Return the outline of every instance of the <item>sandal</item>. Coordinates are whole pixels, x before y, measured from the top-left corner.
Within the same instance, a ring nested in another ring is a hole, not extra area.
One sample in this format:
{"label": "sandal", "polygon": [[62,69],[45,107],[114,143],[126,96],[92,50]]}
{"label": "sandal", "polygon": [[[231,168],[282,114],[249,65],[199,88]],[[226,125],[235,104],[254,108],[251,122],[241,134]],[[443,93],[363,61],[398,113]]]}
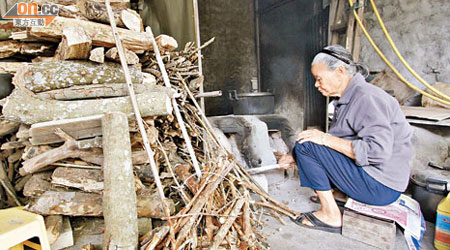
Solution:
{"label": "sandal", "polygon": [[[323,222],[316,217],[313,213],[314,212],[306,212],[308,213],[303,213],[303,214],[294,219],[292,219],[292,221],[300,226],[311,229],[324,231],[327,232],[333,233],[337,233],[341,234],[342,230],[342,227],[335,227]],[[313,226],[303,224],[303,222],[306,218]]]}

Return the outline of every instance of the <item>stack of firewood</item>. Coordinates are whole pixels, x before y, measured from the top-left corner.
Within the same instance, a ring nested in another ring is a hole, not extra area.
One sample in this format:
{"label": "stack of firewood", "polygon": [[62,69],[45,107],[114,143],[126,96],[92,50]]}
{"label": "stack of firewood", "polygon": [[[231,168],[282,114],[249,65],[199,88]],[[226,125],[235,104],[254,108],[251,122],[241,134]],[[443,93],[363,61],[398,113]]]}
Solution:
{"label": "stack of firewood", "polygon": [[[137,13],[117,3],[113,5],[115,20],[123,45],[141,115],[145,124],[146,137],[150,143],[166,199],[161,202],[150,166],[148,155],[143,149],[143,138],[138,131],[122,67],[116,62],[120,60],[104,3],[77,0],[73,6],[66,0],[60,8],[60,15],[47,27],[34,27],[11,33],[12,40],[0,42],[14,44],[41,44],[46,52],[26,56],[27,62],[9,63],[0,62],[0,69],[14,73],[14,91],[1,102],[3,115],[0,130],[2,138],[0,170],[0,195],[2,208],[24,204],[29,211],[45,215],[51,243],[57,242],[64,221],[63,216],[103,216],[104,178],[115,173],[103,171],[105,131],[101,124],[105,113],[119,111],[127,115],[136,198],[137,216],[141,218],[157,218],[168,222],[145,233],[140,239],[141,249],[174,249],[219,248],[264,249],[264,238],[256,228],[261,225],[258,207],[268,208],[271,214],[284,222],[279,213],[294,218],[296,213],[268,196],[252,179],[231,154],[227,152],[214,135],[211,127],[195,99],[204,79],[198,72],[198,48],[190,42],[182,50],[176,51],[177,41],[171,37],[162,34],[155,39],[161,53],[156,55],[152,43],[153,35],[143,31],[142,21]],[[16,56],[22,49],[11,52],[10,46],[1,46],[0,55]],[[167,71],[171,87],[164,86],[163,71]],[[181,116],[172,115],[174,104],[179,108]],[[156,61],[160,55],[165,67],[161,68]],[[252,199],[249,193],[256,193],[257,200]],[[182,133],[185,126],[189,140]]]}

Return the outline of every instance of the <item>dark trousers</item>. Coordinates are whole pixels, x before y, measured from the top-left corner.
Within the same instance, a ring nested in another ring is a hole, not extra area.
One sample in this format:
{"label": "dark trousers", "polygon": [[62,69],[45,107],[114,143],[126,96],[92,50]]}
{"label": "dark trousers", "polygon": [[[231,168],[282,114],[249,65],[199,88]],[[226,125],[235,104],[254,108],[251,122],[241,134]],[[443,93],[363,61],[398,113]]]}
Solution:
{"label": "dark trousers", "polygon": [[394,202],[399,197],[401,193],[386,186],[378,182],[364,171],[363,167],[357,166],[352,159],[330,148],[310,142],[306,142],[301,144],[297,142],[293,150],[293,154],[297,163],[299,171],[301,186],[311,188],[317,191],[324,191],[331,190],[330,182],[341,191],[353,199],[371,205],[383,206]]}

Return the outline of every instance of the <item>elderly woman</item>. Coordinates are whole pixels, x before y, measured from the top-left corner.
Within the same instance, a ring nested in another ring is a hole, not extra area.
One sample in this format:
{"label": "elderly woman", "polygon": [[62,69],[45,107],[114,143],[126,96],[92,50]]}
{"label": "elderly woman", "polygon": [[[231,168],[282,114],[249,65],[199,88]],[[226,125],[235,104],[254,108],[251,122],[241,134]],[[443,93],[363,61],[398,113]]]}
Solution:
{"label": "elderly woman", "polygon": [[296,162],[299,170],[301,185],[315,190],[322,207],[317,211],[304,213],[295,220],[298,225],[330,232],[341,232],[342,216],[333,195],[331,188],[332,184],[339,190],[355,200],[372,205],[386,205],[394,202],[407,187],[410,173],[409,161],[413,153],[411,140],[412,130],[405,118],[397,101],[380,88],[366,82],[362,74],[368,74],[367,69],[361,65],[352,62],[352,55],[341,46],[334,45],[327,47],[316,55],[312,63],[311,71],[315,78],[315,86],[322,95],[332,97],[338,97],[334,104],[335,110],[328,134],[317,130],[307,130],[300,133],[292,154],[281,158],[280,163],[291,163]]}

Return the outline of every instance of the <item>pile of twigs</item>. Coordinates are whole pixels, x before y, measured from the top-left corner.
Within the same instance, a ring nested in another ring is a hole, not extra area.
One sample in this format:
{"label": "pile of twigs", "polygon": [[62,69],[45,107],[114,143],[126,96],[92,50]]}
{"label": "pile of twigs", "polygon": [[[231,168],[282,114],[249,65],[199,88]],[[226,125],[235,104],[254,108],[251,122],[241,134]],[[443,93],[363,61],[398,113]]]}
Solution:
{"label": "pile of twigs", "polygon": [[[182,249],[191,249],[204,248],[217,249],[221,247],[228,249],[265,249],[264,238],[257,230],[257,226],[261,224],[258,213],[258,208],[263,207],[271,209],[273,215],[282,220],[279,213],[294,218],[296,213],[270,197],[262,190],[236,161],[234,156],[227,152],[214,135],[211,126],[201,110],[194,96],[197,89],[191,82],[197,82],[198,78],[191,79],[196,74],[181,74],[179,69],[186,65],[196,65],[195,49],[189,43],[184,51],[171,53],[162,56],[168,59],[165,65],[171,65],[168,70],[172,85],[182,96],[176,100],[181,111],[199,162],[201,167],[201,178],[197,178],[187,151],[185,142],[181,137],[177,121],[169,117],[154,120],[153,124],[148,124],[151,131],[157,131],[158,135],[154,138],[152,147],[158,149],[156,153],[159,165],[159,170],[163,173],[167,172],[173,181],[165,187],[171,198],[178,195],[177,199],[183,204],[181,209],[173,216],[165,219],[169,222],[164,226],[153,230],[141,238],[142,249],[159,249],[163,248]],[[257,202],[252,199],[249,192],[254,192],[257,196]],[[157,68],[150,69],[143,68],[149,72],[156,73]],[[189,60],[179,59],[184,55],[188,55]],[[157,63],[151,62],[150,68]],[[196,66],[187,66],[192,70]]]}

